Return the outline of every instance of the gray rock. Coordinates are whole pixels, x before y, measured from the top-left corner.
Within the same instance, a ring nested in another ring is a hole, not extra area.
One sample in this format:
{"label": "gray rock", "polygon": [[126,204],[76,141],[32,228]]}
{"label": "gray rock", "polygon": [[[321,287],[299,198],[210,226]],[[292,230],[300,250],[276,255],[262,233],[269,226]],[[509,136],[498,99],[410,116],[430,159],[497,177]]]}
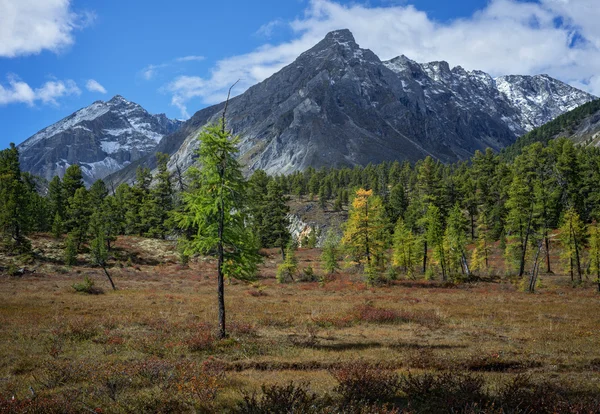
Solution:
{"label": "gray rock", "polygon": [[[462,160],[487,147],[498,150],[514,142],[517,137],[565,112],[591,100],[593,96],[547,76],[508,76],[495,79],[482,71],[467,71],[460,67],[450,68],[447,62],[416,63],[403,55],[383,63],[371,50],[359,48],[349,30],[341,30],[330,33],[320,42],[277,73],[230,101],[227,116],[227,127],[241,136],[240,159],[248,172],[261,168],[270,173],[288,173],[310,167],[363,165],[392,160],[416,161],[428,155],[445,162]],[[163,139],[157,148],[172,155],[169,168],[184,170],[194,163],[198,132],[207,124],[218,121],[224,105],[220,104],[198,112],[177,132]],[[136,165],[155,166],[152,157],[145,157],[110,177],[116,182],[133,180]]]}
{"label": "gray rock", "polygon": [[81,166],[85,182],[88,186],[95,181],[119,170],[133,162],[148,155],[153,155],[158,144],[163,137],[176,131],[183,122],[167,118],[164,114],[152,115],[140,106],[117,95],[108,102],[98,101],[87,107],[40,131],[19,145],[21,168],[49,180],[56,175],[62,176],[69,165],[77,164]]}

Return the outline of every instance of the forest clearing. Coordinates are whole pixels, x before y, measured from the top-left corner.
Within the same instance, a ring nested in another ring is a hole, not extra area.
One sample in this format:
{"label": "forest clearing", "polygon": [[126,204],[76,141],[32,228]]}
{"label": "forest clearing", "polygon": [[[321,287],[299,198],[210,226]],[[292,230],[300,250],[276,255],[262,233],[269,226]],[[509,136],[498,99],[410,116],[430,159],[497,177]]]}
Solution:
{"label": "forest clearing", "polygon": [[[370,288],[354,269],[339,270],[321,282],[276,283],[275,272],[282,259],[278,249],[264,250],[256,282],[232,281],[226,285],[226,299],[228,339],[217,340],[216,273],[213,259],[191,260],[187,267],[177,263],[174,242],[119,236],[108,268],[119,290],[112,291],[102,269],[77,265],[67,268],[53,259],[53,250],[60,252],[60,242],[46,235],[32,236],[34,252],[45,259],[35,261],[22,276],[3,276],[0,286],[0,413],[27,407],[34,412],[132,412],[243,411],[244,396],[261,395],[262,384],[285,386],[291,381],[321,396],[344,399],[339,379],[357,369],[374,368],[373,382],[387,373],[420,378],[428,373],[466,379],[471,386],[481,380],[488,399],[504,395],[509,384],[518,385],[520,398],[529,393],[542,401],[538,407],[551,409],[555,391],[576,406],[569,412],[592,412],[592,405],[585,405],[588,398],[596,398],[599,391],[600,351],[598,347],[600,316],[596,285],[588,281],[575,288],[567,275],[541,275],[541,284],[533,295],[520,290],[518,281],[497,277],[461,284],[424,279],[418,273],[413,281],[402,277]],[[389,399],[397,408],[428,409],[423,396],[434,406],[441,403],[423,387],[421,396],[406,383]],[[309,266],[321,275],[320,249],[298,249],[297,255],[299,271]],[[94,282],[92,294],[77,293],[73,287],[87,277]],[[445,392],[444,411],[453,403],[470,406]],[[478,394],[469,392],[475,402]],[[497,251],[491,260],[499,260]]]}

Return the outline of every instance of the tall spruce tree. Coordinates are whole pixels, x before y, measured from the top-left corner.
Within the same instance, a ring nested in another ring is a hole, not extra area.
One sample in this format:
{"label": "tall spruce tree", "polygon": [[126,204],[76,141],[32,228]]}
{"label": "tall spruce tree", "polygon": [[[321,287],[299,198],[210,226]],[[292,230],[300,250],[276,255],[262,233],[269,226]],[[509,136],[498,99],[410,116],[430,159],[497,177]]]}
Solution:
{"label": "tall spruce tree", "polygon": [[280,248],[284,260],[285,258],[285,248],[291,239],[291,235],[289,231],[289,221],[288,217],[289,211],[289,207],[287,204],[288,199],[284,194],[280,186],[275,180],[271,180],[268,184],[266,194],[260,208],[262,211],[260,215],[262,220],[259,229],[259,235],[262,247],[276,247]]}

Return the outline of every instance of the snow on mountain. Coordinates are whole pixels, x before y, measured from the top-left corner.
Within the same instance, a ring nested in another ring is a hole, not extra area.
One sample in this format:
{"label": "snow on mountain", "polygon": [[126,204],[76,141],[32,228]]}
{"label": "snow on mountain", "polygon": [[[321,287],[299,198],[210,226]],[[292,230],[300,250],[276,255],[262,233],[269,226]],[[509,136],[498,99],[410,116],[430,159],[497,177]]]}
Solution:
{"label": "snow on mountain", "polygon": [[19,145],[21,163],[22,169],[50,180],[55,175],[62,176],[69,165],[78,164],[82,167],[85,182],[89,185],[95,181],[121,169],[133,161],[153,153],[158,143],[164,136],[177,130],[182,125],[181,121],[168,119],[164,114],[152,115],[139,105],[118,95],[106,102],[97,101],[54,124],[40,131]]}
{"label": "snow on mountain", "polygon": [[[515,142],[517,137],[568,110],[591,100],[593,96],[546,76],[508,76],[494,79],[487,73],[476,70],[468,71],[459,66],[451,68],[447,62],[439,61],[420,64],[402,55],[383,63],[371,50],[360,48],[349,30],[341,30],[330,33],[321,41],[278,72],[230,101],[227,111],[227,127],[240,136],[240,159],[248,172],[259,169],[275,174],[289,173],[311,167],[348,166],[397,160],[417,161],[429,155],[446,163],[469,158],[476,150],[494,149],[499,150]],[[172,155],[168,168],[184,170],[195,162],[194,152],[198,145],[197,134],[205,125],[218,121],[224,107],[223,103],[199,111],[176,132],[162,139],[156,150]],[[153,157],[146,157],[108,178],[115,182],[130,181],[134,178],[136,165],[156,166]]]}

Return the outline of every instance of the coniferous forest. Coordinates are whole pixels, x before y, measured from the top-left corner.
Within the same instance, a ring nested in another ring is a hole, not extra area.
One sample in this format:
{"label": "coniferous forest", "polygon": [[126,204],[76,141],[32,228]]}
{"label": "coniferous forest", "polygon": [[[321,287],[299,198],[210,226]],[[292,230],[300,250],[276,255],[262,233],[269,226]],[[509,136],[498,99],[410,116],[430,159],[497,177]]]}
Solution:
{"label": "coniferous forest", "polygon": [[[414,164],[397,162],[348,168],[312,169],[287,175],[269,176],[259,169],[246,179],[239,175],[239,197],[244,199],[244,227],[251,229],[253,248],[279,248],[284,258],[287,244],[306,245],[309,240],[292,240],[288,227],[289,199],[317,201],[320,209],[348,213],[348,221],[340,229],[329,229],[342,238],[341,257],[382,279],[386,272],[412,276],[419,273],[444,280],[454,280],[500,273],[488,261],[490,248],[498,243],[503,253],[502,273],[521,276],[539,272],[567,271],[574,283],[582,282],[584,277],[598,279],[595,240],[600,212],[600,149],[574,145],[570,140],[562,138],[545,143],[537,142],[522,148],[513,158],[491,151],[477,152],[469,161],[447,165],[428,157]],[[1,192],[3,245],[10,252],[30,254],[31,246],[27,236],[35,232],[50,233],[57,239],[65,238],[65,262],[71,262],[78,251],[93,247],[95,264],[102,262],[116,237],[126,235],[179,241],[182,260],[194,252],[188,248],[200,223],[192,221],[194,196],[204,192],[200,170],[192,170],[184,177],[174,177],[167,169],[168,155],[157,153],[157,173],[153,177],[148,168],[138,168],[135,183],[113,186],[100,180],[85,189],[80,166],[71,165],[62,179],[56,176],[48,183],[20,171],[17,148],[12,147],[1,152],[2,183]],[[560,249],[562,257],[553,263],[551,256]],[[313,229],[312,244],[316,245],[317,229]]]}

